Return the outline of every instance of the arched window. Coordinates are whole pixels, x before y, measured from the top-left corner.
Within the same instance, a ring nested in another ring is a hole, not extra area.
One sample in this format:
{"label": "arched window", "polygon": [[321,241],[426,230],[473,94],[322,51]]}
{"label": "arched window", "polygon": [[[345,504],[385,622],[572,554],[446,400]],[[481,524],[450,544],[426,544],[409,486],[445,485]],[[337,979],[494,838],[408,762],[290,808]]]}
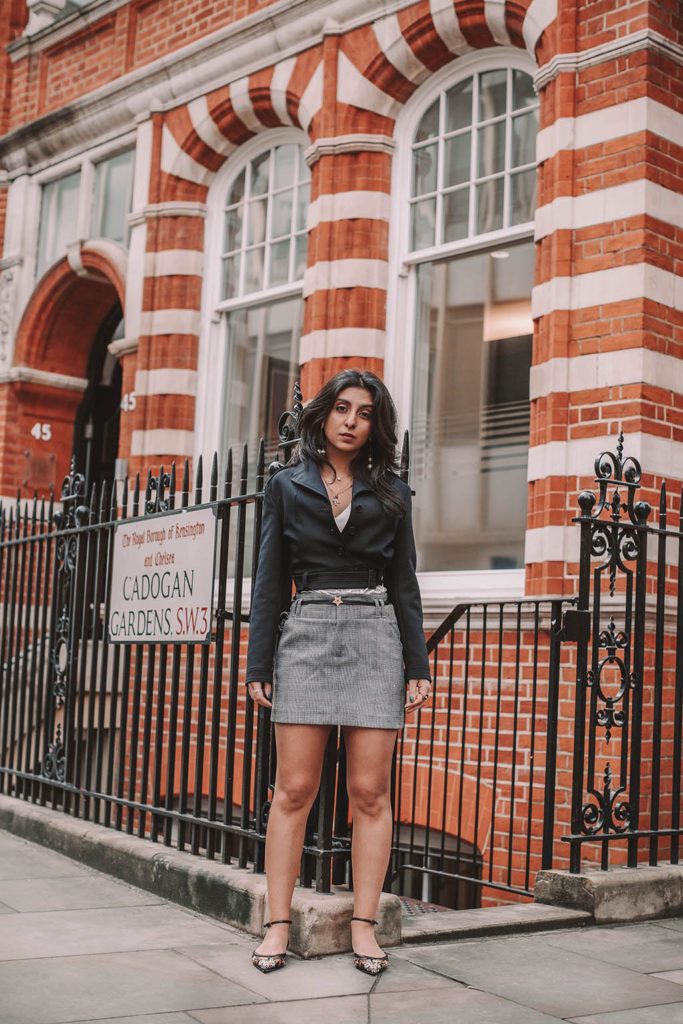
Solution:
{"label": "arched window", "polygon": [[513,569],[523,567],[526,518],[526,470],[529,434],[529,379],[532,339],[531,295],[534,267],[533,224],[536,196],[535,150],[539,108],[531,76],[517,67],[489,66],[432,88],[414,112],[405,136],[403,194],[408,213],[403,219],[400,260],[404,267],[406,323],[412,326],[413,338],[404,338],[413,358],[410,372],[411,481],[415,491],[415,524],[421,571]]}
{"label": "arched window", "polygon": [[306,221],[310,195],[310,174],[304,159],[299,132],[274,132],[266,149],[264,137],[242,148],[238,161],[231,161],[213,184],[209,199],[207,256],[209,261],[205,309],[211,322],[204,331],[205,347],[200,395],[199,422],[203,448],[208,451],[217,446],[221,451],[249,440],[252,452],[259,437],[264,436],[267,446],[267,461],[274,456],[278,444],[277,423],[283,410],[290,407],[293,385],[298,373],[303,303],[302,292],[307,250]]}

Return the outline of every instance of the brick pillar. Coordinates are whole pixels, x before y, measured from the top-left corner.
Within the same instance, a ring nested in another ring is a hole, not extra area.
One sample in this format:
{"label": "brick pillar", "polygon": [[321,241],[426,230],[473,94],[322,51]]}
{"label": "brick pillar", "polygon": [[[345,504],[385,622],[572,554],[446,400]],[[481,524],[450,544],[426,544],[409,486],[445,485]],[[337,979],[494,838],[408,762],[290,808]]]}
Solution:
{"label": "brick pillar", "polygon": [[675,0],[618,7],[606,2],[577,7],[565,0],[560,5],[559,48],[565,55],[560,72],[551,64],[540,69],[541,127],[538,143],[539,198],[536,222],[537,267],[533,306],[536,328],[531,386],[532,403],[527,550],[527,591],[533,593],[574,592],[578,531],[570,525],[580,488],[591,485],[593,458],[604,448],[613,448],[620,427],[627,435],[627,450],[640,458],[647,475],[682,480],[675,442],[682,440],[683,380],[680,370],[683,339],[683,305],[675,279],[683,235],[683,120],[680,97],[680,17]]}

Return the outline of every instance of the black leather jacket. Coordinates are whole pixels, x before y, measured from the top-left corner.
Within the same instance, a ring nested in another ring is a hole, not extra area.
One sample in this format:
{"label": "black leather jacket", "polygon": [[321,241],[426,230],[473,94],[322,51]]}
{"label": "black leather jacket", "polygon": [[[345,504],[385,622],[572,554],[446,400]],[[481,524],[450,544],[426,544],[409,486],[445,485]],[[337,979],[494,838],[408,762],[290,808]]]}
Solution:
{"label": "black leather jacket", "polygon": [[421,597],[415,572],[416,556],[411,517],[411,494],[409,486],[392,473],[390,480],[407,507],[407,515],[398,522],[389,517],[373,491],[358,479],[354,479],[350,518],[341,533],[335,524],[331,505],[316,463],[309,461],[281,469],[269,482],[265,489],[259,565],[252,591],[246,681],[271,682],[273,674],[273,663],[279,620],[288,578],[314,571],[344,571],[375,568],[382,576],[395,610],[403,644],[406,679],[429,679],[430,673],[423,628]]}

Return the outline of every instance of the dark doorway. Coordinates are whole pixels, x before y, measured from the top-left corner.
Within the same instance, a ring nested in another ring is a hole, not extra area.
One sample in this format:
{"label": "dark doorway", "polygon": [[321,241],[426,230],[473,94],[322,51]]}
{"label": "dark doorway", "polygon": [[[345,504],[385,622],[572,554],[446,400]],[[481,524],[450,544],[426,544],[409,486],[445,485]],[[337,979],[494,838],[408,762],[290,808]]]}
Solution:
{"label": "dark doorway", "polygon": [[112,482],[118,453],[122,375],[120,363],[108,350],[109,343],[123,336],[123,312],[118,302],[105,318],[93,342],[87,370],[88,385],[76,415],[74,427],[73,451],[77,469],[85,474],[88,495],[93,484],[99,489],[103,481]]}

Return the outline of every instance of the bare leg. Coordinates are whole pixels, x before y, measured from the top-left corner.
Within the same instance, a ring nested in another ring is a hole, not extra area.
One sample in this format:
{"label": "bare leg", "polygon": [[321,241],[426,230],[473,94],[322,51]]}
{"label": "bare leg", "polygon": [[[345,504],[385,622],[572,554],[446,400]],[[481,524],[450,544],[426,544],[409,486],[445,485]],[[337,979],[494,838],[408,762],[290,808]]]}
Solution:
{"label": "bare leg", "polygon": [[[273,921],[289,919],[293,891],[299,871],[307,817],[318,790],[324,753],[330,730],[330,726],[308,725],[276,724],[277,768],[274,795],[268,820],[265,857],[268,892],[269,919]],[[267,955],[283,952],[287,947],[288,925],[273,925],[267,932],[257,952]]]}
{"label": "bare leg", "polygon": [[[353,820],[352,857],[354,888],[354,915],[372,920],[375,916],[389,860],[391,846],[392,820],[390,793],[392,756],[396,738],[395,730],[345,727],[344,734],[347,753],[347,785]],[[373,925],[352,921],[352,940],[354,952],[368,956],[381,956],[383,952],[375,940]]]}

